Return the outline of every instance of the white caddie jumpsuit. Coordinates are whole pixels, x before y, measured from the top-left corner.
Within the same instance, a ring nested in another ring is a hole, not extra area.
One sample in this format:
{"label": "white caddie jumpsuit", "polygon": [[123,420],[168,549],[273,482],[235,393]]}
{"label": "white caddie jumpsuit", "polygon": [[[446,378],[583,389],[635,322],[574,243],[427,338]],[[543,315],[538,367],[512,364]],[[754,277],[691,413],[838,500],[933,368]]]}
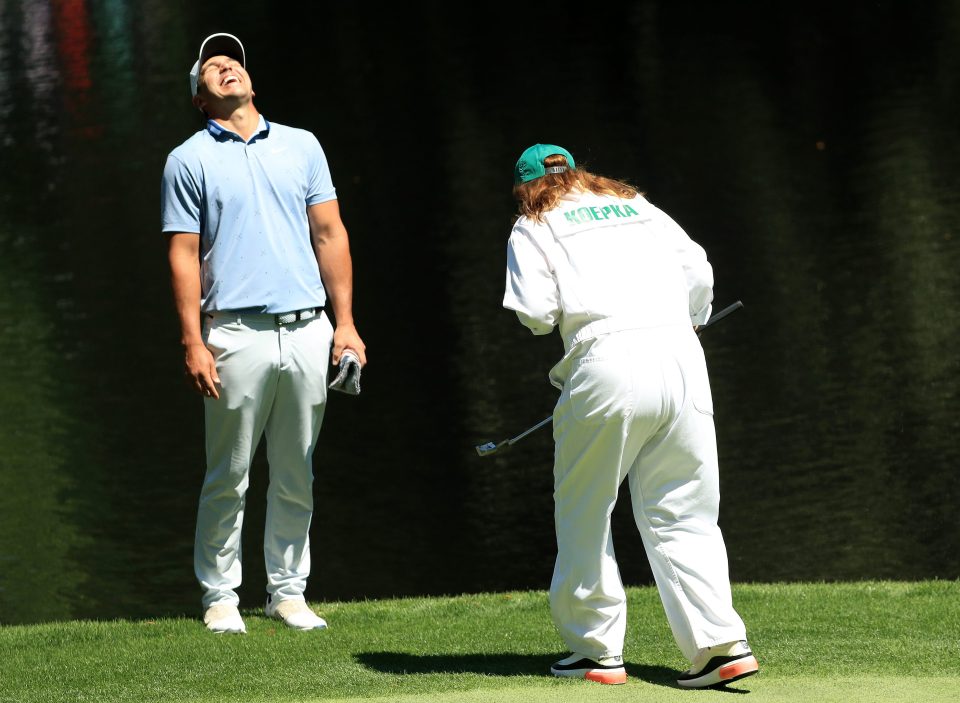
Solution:
{"label": "white caddie jumpsuit", "polygon": [[558,325],[566,354],[550,372],[551,381],[562,391],[553,416],[555,447],[555,520],[558,552],[550,593],[552,617],[570,651],[592,658],[621,655],[626,627],[625,594],[614,553],[610,519],[621,482],[628,479],[634,515],[673,635],[683,655],[691,662],[698,649],[746,638],[744,624],[732,605],[725,545],[718,525],[719,477],[711,393],[703,351],[692,325],[705,323],[711,312],[713,273],[704,251],[667,215],[640,195],[630,200],[573,191],[539,223],[522,216],[515,224],[509,239],[504,304],[535,334],[546,334]]}

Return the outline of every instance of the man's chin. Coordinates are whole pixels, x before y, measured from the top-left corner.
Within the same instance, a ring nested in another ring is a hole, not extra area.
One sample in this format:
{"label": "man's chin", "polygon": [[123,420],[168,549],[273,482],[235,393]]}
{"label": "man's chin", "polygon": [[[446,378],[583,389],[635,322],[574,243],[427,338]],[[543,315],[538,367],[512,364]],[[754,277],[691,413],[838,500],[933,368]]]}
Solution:
{"label": "man's chin", "polygon": [[228,115],[240,108],[250,104],[252,96],[248,93],[241,94],[218,96],[214,99],[207,100],[207,112],[212,115],[216,114],[221,115]]}

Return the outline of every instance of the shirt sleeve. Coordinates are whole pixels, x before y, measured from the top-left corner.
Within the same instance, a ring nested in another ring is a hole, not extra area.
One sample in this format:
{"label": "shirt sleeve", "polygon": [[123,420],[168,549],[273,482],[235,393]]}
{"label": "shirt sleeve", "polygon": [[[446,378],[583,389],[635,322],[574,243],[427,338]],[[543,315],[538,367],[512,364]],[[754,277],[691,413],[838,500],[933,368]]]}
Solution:
{"label": "shirt sleeve", "polygon": [[309,206],[336,199],[336,193],[325,154],[319,142],[314,135],[310,134],[310,146],[308,150],[308,180],[306,198],[306,205]]}
{"label": "shirt sleeve", "polygon": [[503,302],[504,307],[515,311],[520,321],[536,335],[542,335],[551,332],[558,321],[561,311],[557,284],[548,262],[539,247],[534,243],[529,234],[521,229],[514,229],[508,241],[507,255],[506,287]]}
{"label": "shirt sleeve", "polygon": [[663,234],[670,248],[678,257],[682,265],[688,289],[690,318],[693,325],[701,325],[706,323],[712,311],[714,277],[712,267],[703,248],[691,239],[683,229],[668,215],[658,208],[654,207]]}
{"label": "shirt sleeve", "polygon": [[167,233],[179,232],[188,233],[201,233],[201,186],[187,166],[177,156],[169,155],[163,173],[161,187],[161,231]]}

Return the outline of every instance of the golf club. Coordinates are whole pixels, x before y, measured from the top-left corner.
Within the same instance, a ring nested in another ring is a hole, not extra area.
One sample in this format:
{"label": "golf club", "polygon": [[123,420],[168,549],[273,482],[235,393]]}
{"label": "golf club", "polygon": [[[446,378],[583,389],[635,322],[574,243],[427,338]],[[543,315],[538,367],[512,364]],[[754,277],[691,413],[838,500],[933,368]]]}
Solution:
{"label": "golf club", "polygon": [[710,319],[704,324],[700,326],[697,331],[698,335],[705,329],[718,322],[730,314],[743,307],[743,303],[738,300],[710,317]]}
{"label": "golf club", "polygon": [[552,415],[546,418],[517,436],[499,443],[489,442],[476,446],[477,453],[481,456],[485,456],[493,453],[502,447],[511,445],[518,441],[529,434],[550,422],[552,419]]}
{"label": "golf club", "polygon": [[[524,438],[531,433],[552,421],[552,414],[515,437],[497,443],[493,442],[488,442],[476,446],[475,448],[479,456],[489,456],[504,447],[509,446]],[[710,317],[707,323],[700,326],[697,331],[698,336],[704,330],[739,309],[743,307],[743,303],[738,300]]]}

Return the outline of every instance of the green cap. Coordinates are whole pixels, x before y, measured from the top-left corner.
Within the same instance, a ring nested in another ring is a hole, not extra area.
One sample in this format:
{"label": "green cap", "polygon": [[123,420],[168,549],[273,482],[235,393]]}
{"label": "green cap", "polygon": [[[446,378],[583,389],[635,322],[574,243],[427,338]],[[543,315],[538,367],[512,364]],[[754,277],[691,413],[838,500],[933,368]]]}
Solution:
{"label": "green cap", "polygon": [[569,168],[575,169],[576,165],[572,156],[567,150],[559,146],[544,144],[536,144],[523,151],[515,166],[514,177],[515,186],[547,175],[543,161],[551,155],[561,155],[566,158]]}

